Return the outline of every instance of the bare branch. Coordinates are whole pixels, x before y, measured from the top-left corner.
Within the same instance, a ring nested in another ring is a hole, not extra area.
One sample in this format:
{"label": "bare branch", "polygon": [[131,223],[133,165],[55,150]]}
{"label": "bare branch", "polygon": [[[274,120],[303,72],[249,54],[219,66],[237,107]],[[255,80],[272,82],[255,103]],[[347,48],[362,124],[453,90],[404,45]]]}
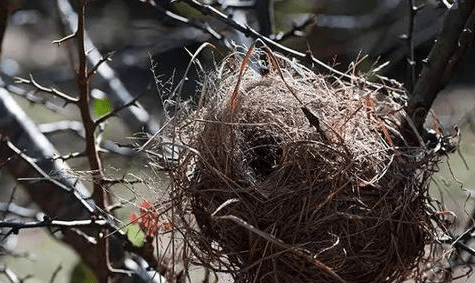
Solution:
{"label": "bare branch", "polygon": [[55,44],[59,46],[64,42],[71,39],[75,38],[77,35],[76,31],[75,33],[68,35],[58,40],[56,40],[52,41],[52,44]]}
{"label": "bare branch", "polygon": [[315,15],[308,15],[305,20],[300,23],[295,23],[294,21],[292,28],[289,30],[285,32],[281,32],[274,35],[270,35],[269,38],[277,42],[280,42],[292,37],[297,36],[301,36],[302,31],[309,26],[313,25],[315,22]]}
{"label": "bare branch", "polygon": [[[133,99],[133,95],[129,92],[113,69],[104,61],[97,69],[96,73],[98,78],[106,82],[107,94],[112,104],[116,107],[120,107]],[[155,133],[160,127],[147,112],[146,110],[137,103],[138,107],[126,108],[122,113],[124,120],[133,131],[144,131],[150,133]],[[67,29],[71,32],[75,32],[77,29],[77,18],[78,16],[70,4],[67,0],[56,0],[61,19]],[[86,58],[91,66],[96,66],[104,57],[100,53],[85,32],[82,36],[85,42],[85,50],[91,50]]]}
{"label": "bare branch", "polygon": [[[80,138],[85,139],[85,132],[83,124],[81,122],[73,120],[65,120],[61,121],[47,123],[43,123],[38,125],[40,132],[46,135],[58,132],[69,131],[75,134]],[[98,150],[102,152],[108,152],[116,154],[123,156],[133,156],[137,155],[137,152],[129,148],[120,148],[117,144],[110,140],[106,140],[102,142]],[[56,155],[52,160],[59,159],[66,160],[72,158],[85,156],[85,152],[76,153],[68,154],[62,156]]]}
{"label": "bare branch", "polygon": [[[261,34],[248,26],[243,25],[237,22],[222,12],[207,4],[203,4],[195,0],[181,0],[204,15],[209,15],[236,30],[242,33],[246,36],[262,42],[274,51],[296,59],[311,66],[311,68],[315,68],[332,73],[343,78],[361,83],[373,88],[378,89],[382,87],[378,84],[370,82],[363,78],[359,77],[353,77],[350,75],[337,70],[317,59],[310,53],[302,53],[282,45],[271,39]],[[391,80],[387,80],[383,77],[377,77],[385,82],[384,83],[388,84],[387,88],[394,84]]]}
{"label": "bare branch", "polygon": [[117,113],[128,107],[137,105],[137,102],[140,97],[141,96],[137,96],[129,102],[121,106],[116,108],[110,112],[106,114],[94,122],[94,126],[97,127],[102,123],[111,118],[112,117],[116,116]]}
{"label": "bare branch", "polygon": [[43,86],[34,80],[33,76],[30,73],[30,79],[19,78],[15,78],[15,83],[22,84],[28,84],[34,86],[37,90],[52,94],[53,95],[63,99],[65,102],[65,104],[74,103],[74,104],[78,102],[78,98],[73,97],[66,94],[53,88],[48,88]]}
{"label": "bare branch", "polygon": [[231,46],[227,39],[218,32],[209,26],[207,22],[200,21],[195,19],[191,19],[174,13],[161,7],[161,6],[156,4],[155,1],[147,1],[144,3],[148,4],[156,10],[164,14],[177,22],[186,24],[193,27],[198,29],[208,34],[225,46],[229,47]]}
{"label": "bare branch", "polygon": [[73,220],[69,221],[57,220],[53,220],[49,217],[45,216],[44,220],[40,221],[28,222],[16,222],[4,221],[0,220],[0,228],[11,228],[15,231],[14,234],[17,234],[19,230],[23,229],[40,228],[70,228],[75,227],[73,228],[88,227],[105,227],[108,225],[108,221],[103,219],[95,220]]}
{"label": "bare branch", "polygon": [[463,40],[463,32],[468,19],[473,12],[475,0],[459,0],[448,10],[444,16],[443,26],[435,43],[427,58],[419,79],[416,84],[407,108],[406,110],[410,116],[414,121],[416,128],[421,132],[428,113],[439,91],[445,87],[448,82],[448,76],[444,77],[448,67],[457,63],[460,57],[453,57],[454,53],[458,53],[466,48],[466,40]]}
{"label": "bare branch", "polygon": [[104,63],[108,61],[111,61],[111,59],[115,52],[110,52],[107,54],[99,60],[100,61],[96,63],[93,68],[90,69],[87,75],[87,78],[89,81],[96,72],[99,67]]}
{"label": "bare branch", "polygon": [[[25,161],[32,167],[33,167],[35,171],[41,175],[41,179],[39,179],[36,177],[30,180],[44,180],[52,184],[57,187],[61,188],[66,191],[76,194],[76,188],[69,187],[58,180],[51,177],[44,171],[43,171],[41,167],[37,165],[34,159],[30,157],[25,154],[18,148],[9,141],[7,140],[0,140],[0,145],[7,147],[12,151],[18,156]],[[86,200],[85,202],[85,197],[81,195],[78,195],[77,198],[83,205],[87,209],[89,213],[93,213],[95,211]]]}
{"label": "bare branch", "polygon": [[[88,159],[92,177],[93,187],[92,197],[101,212],[107,213],[107,192],[104,180],[102,165],[98,150],[97,151],[95,132],[96,127],[91,115],[89,106],[90,98],[90,90],[87,66],[87,53],[85,45],[85,16],[86,0],[79,0],[77,30],[76,34],[77,38],[76,43],[78,58],[77,86],[79,93],[79,100],[77,104],[79,108],[85,131],[86,155]],[[111,276],[110,270],[111,266],[109,255],[109,238],[99,237],[97,240],[97,275],[100,282],[105,283],[110,282]],[[105,229],[104,233],[108,234],[108,229]]]}
{"label": "bare branch", "polygon": [[410,15],[409,20],[409,27],[408,32],[406,38],[407,47],[409,56],[407,59],[408,63],[409,77],[409,82],[407,88],[409,92],[413,91],[416,80],[416,64],[414,54],[414,43],[413,39],[415,19],[418,9],[414,4],[414,0],[408,0],[409,7],[409,11]]}
{"label": "bare branch", "polygon": [[50,101],[44,97],[39,96],[35,94],[36,90],[26,90],[23,88],[13,84],[14,79],[9,76],[2,74],[0,81],[0,87],[6,88],[9,92],[25,99],[34,104],[41,104],[50,110],[54,112],[62,112],[63,108]]}

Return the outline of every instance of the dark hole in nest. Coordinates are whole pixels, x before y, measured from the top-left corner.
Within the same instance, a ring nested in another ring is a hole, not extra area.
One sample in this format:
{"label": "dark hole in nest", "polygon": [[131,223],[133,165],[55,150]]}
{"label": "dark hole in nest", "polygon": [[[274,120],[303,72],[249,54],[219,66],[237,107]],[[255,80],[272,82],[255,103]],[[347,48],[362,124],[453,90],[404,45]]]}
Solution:
{"label": "dark hole in nest", "polygon": [[255,133],[247,136],[245,140],[249,142],[250,147],[247,151],[246,155],[246,159],[249,166],[252,170],[253,175],[257,181],[262,181],[272,173],[280,162],[282,156],[283,150],[281,144],[281,139],[277,137],[265,136],[255,137],[258,135]]}

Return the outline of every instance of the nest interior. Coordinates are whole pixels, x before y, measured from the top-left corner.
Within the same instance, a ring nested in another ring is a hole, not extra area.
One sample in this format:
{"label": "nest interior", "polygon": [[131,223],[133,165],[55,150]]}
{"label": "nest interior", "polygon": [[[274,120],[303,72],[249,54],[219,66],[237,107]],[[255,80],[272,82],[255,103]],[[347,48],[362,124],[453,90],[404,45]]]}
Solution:
{"label": "nest interior", "polygon": [[173,173],[172,184],[180,192],[180,203],[190,203],[197,225],[188,225],[195,252],[204,264],[218,262],[227,267],[238,282],[397,282],[413,275],[424,255],[424,247],[431,239],[431,228],[426,207],[427,185],[432,171],[433,161],[424,148],[407,144],[399,128],[404,113],[401,106],[384,93],[392,92],[383,86],[379,90],[356,82],[347,82],[322,76],[284,58],[279,58],[279,66],[266,75],[258,76],[249,69],[239,76],[237,66],[225,61],[217,79],[212,80],[213,86],[205,93],[198,109],[190,112],[180,125],[178,134],[191,150],[184,150],[180,157],[180,165]]}

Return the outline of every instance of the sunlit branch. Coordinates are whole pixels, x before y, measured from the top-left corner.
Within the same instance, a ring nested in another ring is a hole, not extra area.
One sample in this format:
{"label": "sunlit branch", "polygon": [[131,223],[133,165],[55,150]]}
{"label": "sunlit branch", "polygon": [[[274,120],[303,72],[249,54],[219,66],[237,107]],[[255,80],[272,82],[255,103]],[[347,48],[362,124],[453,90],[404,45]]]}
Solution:
{"label": "sunlit branch", "polygon": [[15,83],[24,84],[28,84],[33,86],[38,90],[44,92],[49,93],[62,99],[65,101],[65,104],[73,103],[77,103],[79,99],[66,94],[53,88],[51,88],[45,87],[40,84],[34,80],[33,76],[30,73],[30,79],[19,78],[15,78]]}

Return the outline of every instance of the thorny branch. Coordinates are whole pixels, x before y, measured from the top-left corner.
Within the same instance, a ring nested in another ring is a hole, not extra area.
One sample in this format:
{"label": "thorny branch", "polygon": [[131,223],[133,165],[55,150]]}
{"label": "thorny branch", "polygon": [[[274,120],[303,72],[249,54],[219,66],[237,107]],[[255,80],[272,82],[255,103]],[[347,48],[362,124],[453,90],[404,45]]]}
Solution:
{"label": "thorny branch", "polygon": [[409,25],[408,32],[406,38],[407,47],[409,55],[407,59],[408,63],[409,77],[409,82],[407,87],[409,92],[413,91],[416,80],[416,64],[414,56],[414,43],[413,39],[415,19],[417,12],[419,8],[414,5],[414,0],[408,0],[409,7],[409,11],[410,15],[409,20]]}
{"label": "thorny branch", "polygon": [[[103,171],[100,157],[97,149],[95,133],[96,125],[91,116],[89,105],[90,99],[90,79],[87,67],[87,62],[85,44],[85,18],[86,0],[79,0],[78,19],[76,35],[76,40],[78,59],[77,85],[79,93],[79,99],[77,103],[80,110],[81,116],[85,131],[86,153],[91,171],[93,184],[93,190],[92,197],[101,212],[107,214],[103,216],[108,218],[106,209],[108,205],[107,200],[106,185],[104,181]],[[98,271],[100,271],[97,275],[100,282],[106,283],[110,282],[111,266],[109,256],[109,238],[104,238],[100,232],[97,242]],[[108,234],[108,229],[104,229],[103,233]]]}
{"label": "thorny branch", "polygon": [[315,15],[311,15],[306,18],[302,23],[293,23],[293,25],[291,29],[285,32],[280,32],[276,34],[272,35],[269,36],[270,39],[275,41],[278,42],[284,41],[286,39],[296,36],[301,36],[302,32],[305,28],[314,24],[315,22]]}
{"label": "thorny branch", "polygon": [[63,99],[65,102],[65,104],[73,103],[74,104],[78,103],[79,99],[68,95],[60,91],[53,88],[48,88],[43,86],[34,80],[33,76],[30,73],[30,79],[18,78],[15,79],[15,83],[20,84],[29,84],[33,86],[40,91],[46,92]]}
{"label": "thorny branch", "polygon": [[[129,101],[133,100],[133,96],[124,85],[114,70],[109,65],[106,60],[100,64],[97,64],[102,60],[108,56],[102,56],[96,47],[86,33],[82,35],[85,42],[85,49],[89,51],[86,58],[91,66],[98,66],[96,72],[96,78],[98,78],[106,83],[105,90],[111,103],[116,107],[120,107]],[[125,108],[121,114],[125,121],[132,131],[144,131],[148,133],[156,133],[161,127],[151,117],[145,109],[139,105],[139,107],[133,107]],[[66,30],[76,36],[78,16],[71,5],[68,0],[56,0],[59,14]]]}
{"label": "thorny branch", "polygon": [[110,52],[107,54],[97,62],[91,70],[89,70],[87,75],[87,79],[91,79],[94,74],[95,74],[97,70],[102,64],[107,62],[110,61],[115,52]]}
{"label": "thorny branch", "polygon": [[129,102],[121,106],[116,108],[110,112],[106,114],[94,122],[94,126],[97,127],[102,123],[114,116],[119,112],[126,108],[136,105],[137,102],[140,97],[141,96],[137,96]]}
{"label": "thorny branch", "polygon": [[456,65],[460,59],[469,42],[467,38],[466,32],[470,33],[471,31],[464,32],[468,18],[473,13],[475,0],[461,0],[455,2],[450,9],[449,8],[444,16],[442,28],[437,39],[426,60],[419,78],[415,86],[406,111],[413,120],[417,129],[421,132],[428,113],[439,91],[445,87],[450,77],[447,72],[453,69],[453,65]]}
{"label": "thorny branch", "polygon": [[[363,78],[355,77],[337,70],[317,59],[310,52],[303,53],[287,47],[258,32],[246,25],[241,24],[237,22],[231,17],[223,13],[210,5],[201,3],[195,0],[182,0],[182,1],[201,13],[206,16],[210,16],[216,19],[234,29],[255,40],[259,40],[273,50],[282,54],[296,59],[311,66],[312,69],[318,69],[332,73],[343,78],[358,82],[369,86],[378,89],[382,86],[371,82]],[[228,42],[222,35],[217,36],[213,29],[211,33],[209,28],[204,29],[197,25],[192,25],[209,34],[223,42]],[[378,76],[378,78],[388,84],[387,88],[391,88],[392,85],[399,85],[399,83],[381,76]],[[191,24],[195,22],[181,16],[178,17],[185,19],[180,21],[186,24]],[[178,20],[177,16],[172,18]],[[150,0],[147,3],[153,4]],[[230,45],[224,45],[228,47]]]}

